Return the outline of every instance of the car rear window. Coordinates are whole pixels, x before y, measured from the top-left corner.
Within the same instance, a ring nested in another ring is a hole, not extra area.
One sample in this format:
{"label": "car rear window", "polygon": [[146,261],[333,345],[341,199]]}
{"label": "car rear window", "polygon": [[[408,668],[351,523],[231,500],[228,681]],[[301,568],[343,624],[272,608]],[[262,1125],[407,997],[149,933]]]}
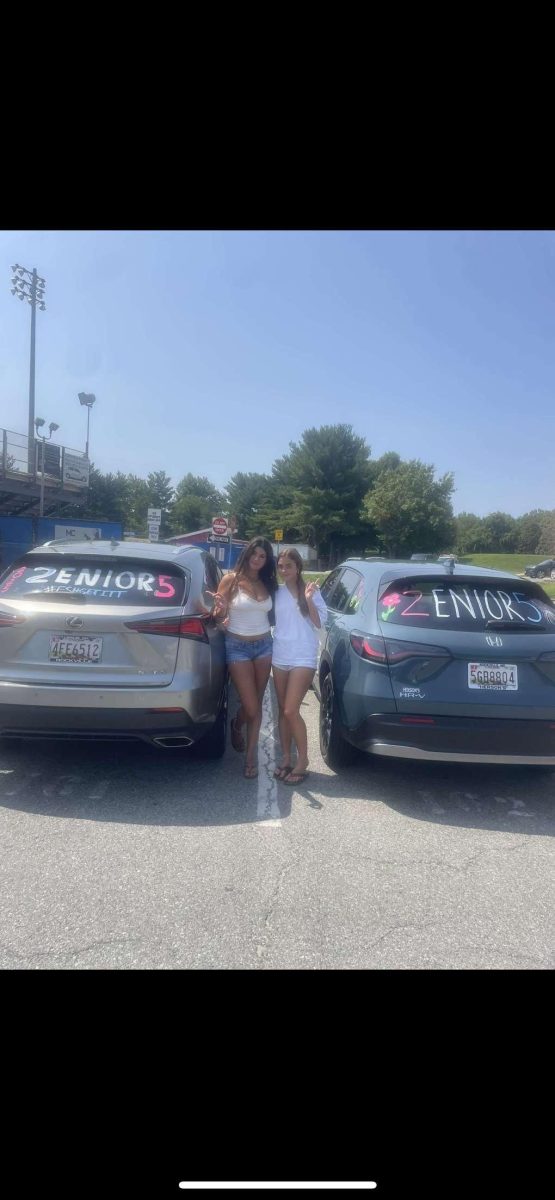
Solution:
{"label": "car rear window", "polygon": [[543,596],[538,586],[521,581],[469,580],[459,581],[449,578],[399,578],[381,587],[378,602],[378,614],[380,621],[392,625],[401,625],[414,629],[430,627],[467,630],[490,628],[496,624],[519,629],[555,630],[555,605]]}
{"label": "car rear window", "polygon": [[47,559],[24,563],[8,571],[0,582],[0,599],[62,596],[81,597],[84,603],[158,607],[182,605],[185,600],[187,577],[180,572],[166,569],[164,565],[131,560],[108,561],[104,562],[93,561],[85,562],[58,558],[54,561]]}

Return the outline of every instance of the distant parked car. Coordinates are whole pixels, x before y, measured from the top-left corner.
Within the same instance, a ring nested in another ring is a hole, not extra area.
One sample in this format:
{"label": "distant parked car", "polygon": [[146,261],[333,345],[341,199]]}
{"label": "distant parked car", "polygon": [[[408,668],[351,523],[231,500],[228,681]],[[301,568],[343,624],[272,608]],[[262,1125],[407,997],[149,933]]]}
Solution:
{"label": "distant parked car", "polygon": [[428,553],[415,553],[411,555],[410,561],[415,562],[428,562],[435,561],[435,555]]}
{"label": "distant parked car", "polygon": [[525,575],[537,579],[550,578],[555,580],[555,559],[549,558],[538,564],[527,566],[525,569]]}
{"label": "distant parked car", "polygon": [[467,565],[389,561],[347,560],[330,573],[320,589],[329,613],[320,634],[319,657],[313,687],[320,700],[320,749],[326,763],[336,770],[353,758],[353,746],[372,755],[431,761],[555,766],[555,606],[537,582],[499,571]]}
{"label": "distant parked car", "polygon": [[442,554],[438,556],[436,561],[439,563],[443,563],[448,562],[449,564],[452,560],[455,564],[458,561],[455,555],[447,553],[448,554]]}
{"label": "distant parked car", "polygon": [[76,739],[141,740],[167,749],[198,745],[199,751],[209,758],[219,758],[225,752],[228,690],[223,633],[209,617],[221,573],[213,557],[199,547],[143,544],[113,540],[85,542],[59,539],[25,554],[0,575],[0,736]]}

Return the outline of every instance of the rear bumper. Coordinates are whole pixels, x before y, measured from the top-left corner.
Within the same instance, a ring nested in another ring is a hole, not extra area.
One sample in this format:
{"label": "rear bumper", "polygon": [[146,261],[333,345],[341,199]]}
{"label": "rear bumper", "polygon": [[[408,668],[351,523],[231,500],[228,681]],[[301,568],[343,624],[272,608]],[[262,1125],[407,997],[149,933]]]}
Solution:
{"label": "rear bumper", "polygon": [[555,721],[435,717],[432,723],[414,722],[401,716],[374,715],[368,718],[355,730],[348,730],[348,740],[362,750],[382,756],[429,761],[555,766]]}
{"label": "rear bumper", "polygon": [[0,737],[73,740],[139,741],[177,747],[178,741],[172,743],[171,738],[179,739],[181,746],[191,745],[210,730],[216,715],[203,722],[193,721],[186,710],[179,712],[153,712],[148,709],[98,708],[74,708],[10,705],[0,703]]}

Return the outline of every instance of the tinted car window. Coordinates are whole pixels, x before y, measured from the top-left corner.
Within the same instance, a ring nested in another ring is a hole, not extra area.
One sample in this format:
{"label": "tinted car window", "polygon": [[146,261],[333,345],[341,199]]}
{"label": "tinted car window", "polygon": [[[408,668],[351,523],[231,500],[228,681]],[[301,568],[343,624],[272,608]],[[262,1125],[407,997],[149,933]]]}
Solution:
{"label": "tinted car window", "polygon": [[365,582],[362,577],[359,577],[359,582],[355,587],[348,600],[345,610],[348,614],[353,614],[357,612],[361,606],[366,593],[366,587]]}
{"label": "tinted car window", "polygon": [[555,625],[555,606],[543,596],[538,586],[521,581],[471,580],[467,583],[448,579],[415,577],[399,579],[382,588],[378,603],[378,618],[389,625],[402,625],[416,630],[424,628],[439,628],[468,630],[490,628],[497,623],[516,629],[553,629]]}
{"label": "tinted car window", "polygon": [[351,596],[358,587],[361,581],[361,577],[359,572],[347,567],[342,574],[333,596],[333,606],[336,610],[341,612],[348,611],[348,606]]}
{"label": "tinted car window", "polygon": [[185,600],[186,577],[179,572],[168,570],[162,565],[132,560],[102,563],[73,560],[64,556],[63,561],[36,560],[20,565],[9,571],[0,583],[0,599],[51,597],[62,595],[81,596],[85,603],[158,607],[181,605]]}
{"label": "tinted car window", "polygon": [[336,568],[330,573],[320,589],[322,597],[328,607],[336,607],[333,603],[333,594],[341,573],[341,568]]}
{"label": "tinted car window", "polygon": [[222,576],[222,573],[216,564],[213,557],[207,555],[205,559],[205,584],[208,589],[212,591],[216,591]]}

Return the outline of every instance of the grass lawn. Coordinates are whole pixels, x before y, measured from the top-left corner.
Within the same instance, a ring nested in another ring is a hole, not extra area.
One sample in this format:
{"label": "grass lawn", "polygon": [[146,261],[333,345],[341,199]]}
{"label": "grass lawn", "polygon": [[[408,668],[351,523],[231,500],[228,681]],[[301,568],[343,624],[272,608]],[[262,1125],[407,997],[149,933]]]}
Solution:
{"label": "grass lawn", "polygon": [[480,566],[520,574],[524,573],[525,567],[529,565],[533,565],[542,561],[551,556],[547,554],[539,555],[513,554],[495,554],[491,553],[465,556],[458,560],[465,564]]}

